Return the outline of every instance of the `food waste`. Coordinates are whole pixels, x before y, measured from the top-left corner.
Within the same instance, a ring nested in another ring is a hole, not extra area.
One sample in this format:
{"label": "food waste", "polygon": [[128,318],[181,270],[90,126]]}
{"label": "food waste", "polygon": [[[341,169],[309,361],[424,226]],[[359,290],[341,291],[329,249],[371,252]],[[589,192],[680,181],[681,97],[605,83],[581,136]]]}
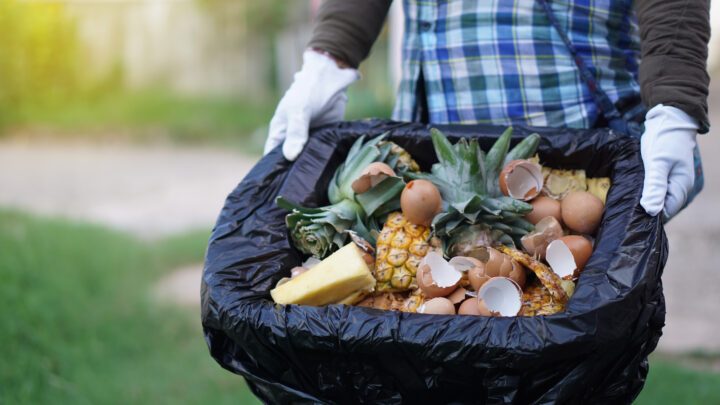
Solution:
{"label": "food waste", "polygon": [[302,207],[280,196],[276,204],[289,211],[286,222],[292,242],[308,259],[278,282],[271,295],[276,304],[323,305],[355,305],[379,309],[442,315],[507,316],[553,315],[564,310],[593,251],[596,233],[601,224],[611,180],[605,177],[588,178],[584,170],[554,168],[552,162],[543,162],[536,153],[540,137],[533,133],[510,149],[512,128],[508,128],[487,151],[483,151],[476,140],[463,138],[453,144],[437,129],[431,129],[432,142],[438,161],[425,173],[408,152],[382,135],[373,139],[359,138],[352,146],[345,161],[336,170],[328,188],[329,206],[314,208]]}

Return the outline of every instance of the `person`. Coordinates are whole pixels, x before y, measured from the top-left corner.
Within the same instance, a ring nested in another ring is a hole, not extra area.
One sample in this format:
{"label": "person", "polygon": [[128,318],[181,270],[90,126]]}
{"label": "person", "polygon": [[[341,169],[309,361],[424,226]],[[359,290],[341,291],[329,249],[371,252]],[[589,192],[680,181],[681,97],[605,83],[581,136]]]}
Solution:
{"label": "person", "polygon": [[[402,74],[392,119],[433,123],[478,123],[583,128],[607,126],[626,133],[640,135],[645,177],[640,205],[651,215],[662,213],[666,219],[676,214],[702,185],[701,169],[696,163],[696,134],[708,132],[707,100],[709,80],[706,64],[709,35],[709,0],[553,0],[498,0],[492,1],[404,0],[405,22]],[[344,119],[347,87],[361,77],[356,68],[367,55],[382,26],[392,0],[325,0],[320,8],[309,48],[303,54],[303,66],[279,103],[270,125],[265,154],[282,143],[283,156],[294,161],[307,141],[309,128]]]}

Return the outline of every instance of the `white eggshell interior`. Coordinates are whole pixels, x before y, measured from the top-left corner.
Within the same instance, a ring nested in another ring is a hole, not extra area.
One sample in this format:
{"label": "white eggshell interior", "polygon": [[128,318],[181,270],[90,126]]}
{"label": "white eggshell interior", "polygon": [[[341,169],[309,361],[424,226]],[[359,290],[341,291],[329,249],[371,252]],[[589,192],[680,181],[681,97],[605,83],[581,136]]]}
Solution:
{"label": "white eggshell interior", "polygon": [[509,195],[514,198],[521,199],[531,190],[535,189],[539,192],[542,188],[543,184],[543,179],[541,171],[535,164],[522,162],[524,163],[518,163],[506,177],[506,184]]}
{"label": "white eggshell interior", "polygon": [[575,260],[571,251],[563,241],[558,239],[549,244],[546,250],[546,260],[552,269],[558,276],[562,278],[573,275],[575,270],[577,267]]}
{"label": "white eggshell interior", "polygon": [[450,259],[449,264],[459,271],[466,271],[471,269],[476,266],[473,262],[465,257],[457,256]]}
{"label": "white eggshell interior", "polygon": [[522,290],[516,282],[508,278],[500,277],[496,277],[487,281],[481,288],[478,294],[479,299],[483,299],[488,309],[492,312],[496,312],[503,316],[515,316],[520,310],[522,306]]}
{"label": "white eggshell interior", "polygon": [[439,254],[435,252],[428,252],[424,259],[424,263],[428,265],[430,269],[432,278],[437,286],[442,287],[449,287],[457,284],[462,277],[462,273],[452,266]]}

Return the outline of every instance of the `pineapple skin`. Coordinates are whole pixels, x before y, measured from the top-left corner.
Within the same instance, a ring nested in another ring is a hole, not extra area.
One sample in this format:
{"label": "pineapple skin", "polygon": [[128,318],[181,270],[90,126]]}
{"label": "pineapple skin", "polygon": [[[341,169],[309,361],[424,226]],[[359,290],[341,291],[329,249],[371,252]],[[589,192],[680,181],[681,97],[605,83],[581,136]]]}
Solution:
{"label": "pineapple skin", "polygon": [[375,274],[378,292],[396,292],[409,290],[417,288],[416,274],[419,266],[430,247],[427,241],[430,235],[430,229],[424,226],[410,223],[400,212],[394,212],[389,215],[377,240]]}
{"label": "pineapple skin", "polygon": [[270,292],[274,301],[279,304],[293,304],[319,306],[337,303],[352,303],[362,299],[363,293],[371,292],[377,283],[364,259],[363,253],[355,243],[351,242],[328,257],[304,273],[275,288]]}

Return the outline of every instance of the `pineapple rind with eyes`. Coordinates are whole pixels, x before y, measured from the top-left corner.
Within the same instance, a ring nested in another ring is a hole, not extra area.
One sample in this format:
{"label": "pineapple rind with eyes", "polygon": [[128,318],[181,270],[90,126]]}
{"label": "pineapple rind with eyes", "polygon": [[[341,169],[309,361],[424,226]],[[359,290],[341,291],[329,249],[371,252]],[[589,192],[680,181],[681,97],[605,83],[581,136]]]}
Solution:
{"label": "pineapple rind with eyes", "polygon": [[430,229],[424,226],[411,223],[399,212],[394,212],[389,215],[377,240],[376,255],[375,277],[378,282],[376,288],[376,292],[404,291],[417,288],[416,275],[417,269],[430,248],[427,242],[430,235]]}

